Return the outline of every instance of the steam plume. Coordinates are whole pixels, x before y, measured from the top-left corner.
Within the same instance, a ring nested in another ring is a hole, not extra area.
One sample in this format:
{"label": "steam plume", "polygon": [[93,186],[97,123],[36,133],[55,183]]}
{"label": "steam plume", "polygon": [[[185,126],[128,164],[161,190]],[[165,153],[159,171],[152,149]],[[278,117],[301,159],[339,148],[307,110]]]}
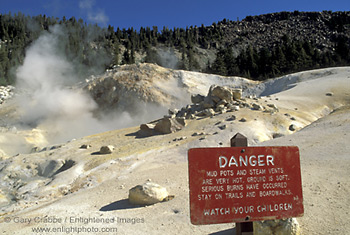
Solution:
{"label": "steam plume", "polygon": [[[52,126],[54,130],[62,132],[66,130],[73,130],[82,129],[81,125],[87,122],[94,120],[92,112],[97,106],[90,97],[82,93],[78,93],[68,87],[78,80],[73,67],[60,52],[58,40],[58,36],[62,33],[61,28],[56,26],[52,28],[50,32],[43,35],[27,50],[23,65],[17,70],[17,85],[20,89],[25,91],[24,94],[18,97],[19,104],[22,116],[22,122],[29,125],[34,126],[45,124]],[[74,126],[76,128],[69,129]]]}
{"label": "steam plume", "polygon": [[98,119],[94,114],[98,106],[90,96],[72,87],[79,79],[72,63],[63,55],[61,45],[62,28],[55,26],[49,32],[44,34],[27,50],[23,65],[17,71],[17,87],[24,92],[17,99],[21,116],[21,123],[33,128],[34,127],[48,131],[48,137],[49,142],[61,142],[99,132],[119,128],[135,125],[139,125],[141,121],[150,120],[160,112],[158,107],[140,103],[132,112],[123,110],[108,115],[98,115]]}

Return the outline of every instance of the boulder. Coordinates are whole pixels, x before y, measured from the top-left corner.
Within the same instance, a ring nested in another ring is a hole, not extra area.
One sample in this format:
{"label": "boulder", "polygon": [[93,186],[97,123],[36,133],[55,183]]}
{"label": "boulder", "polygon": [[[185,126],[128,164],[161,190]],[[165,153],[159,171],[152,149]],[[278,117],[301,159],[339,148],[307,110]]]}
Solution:
{"label": "boulder", "polygon": [[294,218],[287,218],[289,219],[281,220],[270,220],[253,222],[254,231],[254,235],[264,235],[268,234],[281,235],[300,235],[301,233],[300,227],[296,219]]}
{"label": "boulder", "polygon": [[219,86],[213,85],[212,87],[211,85],[208,95],[210,97],[215,97],[213,96],[220,98],[220,100],[227,100],[225,101],[229,102],[233,101],[233,95],[231,89],[228,88],[223,86]]}
{"label": "boulder", "polygon": [[107,145],[109,146],[102,146],[100,149],[100,154],[110,154],[114,151],[115,147],[111,145]]}
{"label": "boulder", "polygon": [[185,125],[186,124],[184,118],[172,118],[164,117],[155,125],[154,130],[160,133],[164,134],[168,134],[173,133],[182,129]]}
{"label": "boulder", "polygon": [[151,205],[160,202],[165,201],[168,197],[169,196],[167,190],[163,187],[155,183],[151,182],[146,182],[146,183],[142,185],[138,185],[130,189],[128,198],[130,203],[132,204],[139,205]]}

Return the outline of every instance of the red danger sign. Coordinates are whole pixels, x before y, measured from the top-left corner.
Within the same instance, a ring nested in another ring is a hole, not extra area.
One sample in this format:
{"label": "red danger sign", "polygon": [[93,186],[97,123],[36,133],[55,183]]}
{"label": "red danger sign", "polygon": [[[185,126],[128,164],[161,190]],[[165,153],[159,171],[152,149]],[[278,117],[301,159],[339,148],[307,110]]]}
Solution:
{"label": "red danger sign", "polygon": [[303,203],[299,151],[298,147],[292,146],[284,147],[240,147],[218,148],[195,148],[188,151],[189,180],[190,198],[190,211],[192,224],[210,224],[240,222],[263,220],[282,219],[302,216],[304,212]]}

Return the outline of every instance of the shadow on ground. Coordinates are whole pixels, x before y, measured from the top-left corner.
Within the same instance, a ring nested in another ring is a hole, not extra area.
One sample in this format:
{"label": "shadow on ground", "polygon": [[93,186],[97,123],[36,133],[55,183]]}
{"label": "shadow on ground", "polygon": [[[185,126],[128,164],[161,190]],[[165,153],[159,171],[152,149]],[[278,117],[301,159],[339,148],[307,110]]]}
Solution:
{"label": "shadow on ground", "polygon": [[233,229],[228,229],[212,233],[208,234],[211,235],[236,235],[236,228],[231,228]]}
{"label": "shadow on ground", "polygon": [[110,204],[106,205],[102,207],[101,207],[99,211],[110,211],[121,210],[132,209],[141,207],[145,207],[143,206],[130,204],[128,199],[123,199],[118,201],[117,201]]}

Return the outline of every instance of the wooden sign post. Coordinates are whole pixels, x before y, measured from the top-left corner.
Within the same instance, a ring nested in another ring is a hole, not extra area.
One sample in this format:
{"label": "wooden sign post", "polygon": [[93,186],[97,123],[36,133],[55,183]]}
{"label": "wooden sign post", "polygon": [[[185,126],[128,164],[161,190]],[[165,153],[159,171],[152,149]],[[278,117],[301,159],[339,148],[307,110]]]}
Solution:
{"label": "wooden sign post", "polygon": [[[236,235],[253,235],[254,230],[253,227],[253,222],[242,222],[240,223],[236,223]],[[233,137],[231,138],[230,143],[231,147],[247,147],[248,145],[248,141],[246,137],[239,133],[238,133]]]}
{"label": "wooden sign post", "polygon": [[225,223],[236,223],[236,234],[248,235],[253,233],[252,221],[282,219],[302,216],[304,212],[300,168],[299,149],[294,146],[256,147],[247,147],[247,139],[238,133],[231,141],[231,147],[211,148],[193,148],[188,151],[189,182],[190,194],[190,209],[191,223],[195,225]]}

